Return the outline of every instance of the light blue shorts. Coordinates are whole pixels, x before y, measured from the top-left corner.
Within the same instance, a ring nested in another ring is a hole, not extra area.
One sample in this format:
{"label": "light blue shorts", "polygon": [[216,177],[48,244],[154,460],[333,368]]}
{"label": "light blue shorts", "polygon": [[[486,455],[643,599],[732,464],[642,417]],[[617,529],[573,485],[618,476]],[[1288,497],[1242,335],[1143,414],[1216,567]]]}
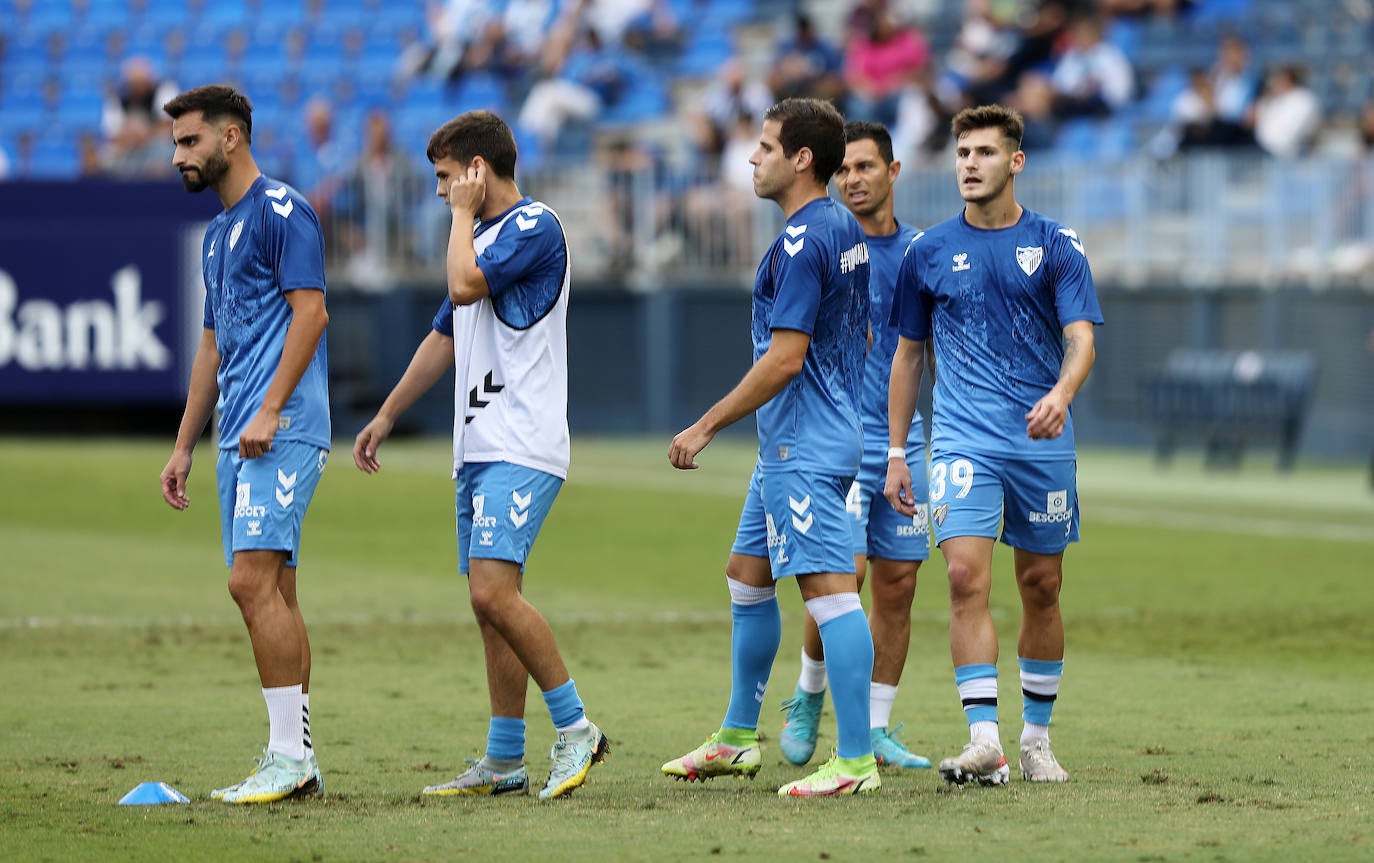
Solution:
{"label": "light blue shorts", "polygon": [[752,476],[732,549],[733,553],[769,558],[773,579],[802,575],[853,572],[854,562],[850,547],[851,539],[850,518],[845,509],[845,491],[852,482],[852,478],[788,471],[763,473],[756,467]]}
{"label": "light blue shorts", "polygon": [[930,520],[938,543],[948,538],[960,536],[999,537],[1007,545],[1037,554],[1056,554],[1064,551],[1068,544],[1079,540],[1079,514],[1076,487],[1076,459],[1037,461],[933,451],[930,465],[929,484]]}
{"label": "light blue shorts", "polygon": [[908,449],[907,463],[912,479],[912,492],[918,504],[914,516],[904,517],[894,510],[883,494],[887,471],[886,442],[879,451],[866,452],[862,466],[846,498],[846,508],[851,517],[853,554],[898,561],[924,561],[930,557],[929,509],[926,496],[926,456],[924,446]]}
{"label": "light blue shorts", "polygon": [[515,562],[523,569],[534,542],[563,483],[558,477],[538,470],[505,462],[466,463],[458,473],[456,484],[456,508],[459,573],[469,573],[470,558]]}
{"label": "light blue shorts", "polygon": [[240,458],[236,449],[220,449],[217,464],[217,475],[224,551],[227,566],[232,566],[234,552],[250,550],[279,550],[288,552],[287,566],[297,566],[303,520],[328,458],[328,450],[303,442],[274,442],[270,451],[255,459]]}

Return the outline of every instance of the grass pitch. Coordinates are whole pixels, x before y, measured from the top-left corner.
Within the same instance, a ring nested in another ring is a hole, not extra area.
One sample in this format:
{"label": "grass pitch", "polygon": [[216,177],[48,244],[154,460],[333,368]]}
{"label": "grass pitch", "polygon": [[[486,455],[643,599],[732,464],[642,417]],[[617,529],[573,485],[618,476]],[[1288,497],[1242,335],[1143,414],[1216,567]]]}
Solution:
{"label": "grass pitch", "polygon": [[[960,858],[1135,861],[1370,860],[1373,856],[1374,586],[1374,501],[1357,466],[1305,466],[1286,476],[1257,461],[1238,474],[1210,474],[1186,458],[1160,473],[1145,455],[1090,451],[1079,460],[1084,541],[1069,551],[1063,601],[1070,645],[1055,727],[1056,751],[1074,778],[1067,786],[947,790],[930,770],[885,774],[883,794],[863,800],[778,800],[774,789],[805,772],[782,762],[775,745],[781,702],[795,681],[801,605],[794,587],[782,586],[785,636],[763,716],[765,767],[757,780],[684,785],[661,777],[658,764],[694,746],[719,724],[728,694],[729,615],[722,570],[753,457],[748,439],[720,439],[701,456],[702,471],[680,474],[666,466],[666,440],[575,440],[573,470],[527,570],[527,593],[550,619],[593,719],[611,735],[613,755],[570,800],[420,799],[421,786],[451,777],[483,749],[487,710],[480,645],[456,565],[445,442],[389,442],[378,477],[356,472],[341,441],[307,521],[299,586],[315,653],[311,722],[329,793],[322,799],[239,809],[208,800],[208,789],[242,778],[267,734],[247,637],[223,583],[211,450],[203,443],[190,485],[191,509],[178,515],[161,502],[156,485],[168,442],[0,440],[0,650],[0,857],[6,860],[697,860],[939,860]],[[894,714],[913,749],[936,759],[956,752],[967,736],[950,673],[942,558],[937,554],[921,571],[909,658]],[[1011,752],[1020,726],[1014,648],[1018,614],[1007,554],[1000,552],[993,598],[1001,642],[1003,740]],[[533,780],[542,780],[552,731],[537,691],[530,687],[528,759]],[[184,806],[116,807],[120,795],[145,780],[166,780],[193,799]],[[820,746],[833,745],[833,718],[827,706]]]}

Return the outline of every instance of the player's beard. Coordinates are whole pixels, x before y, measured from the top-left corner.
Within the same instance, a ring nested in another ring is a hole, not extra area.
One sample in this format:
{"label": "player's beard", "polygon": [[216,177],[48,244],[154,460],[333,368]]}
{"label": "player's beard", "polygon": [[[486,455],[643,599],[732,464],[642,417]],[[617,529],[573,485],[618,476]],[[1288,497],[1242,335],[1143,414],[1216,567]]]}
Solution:
{"label": "player's beard", "polygon": [[961,195],[966,203],[977,205],[983,205],[995,200],[1003,193],[1011,179],[1011,174],[1007,171],[994,186],[986,181],[982,184],[983,188],[972,197],[968,195]]}
{"label": "player's beard", "polygon": [[197,194],[207,188],[214,186],[226,176],[229,170],[229,164],[222,148],[208,157],[203,165],[190,171],[183,171],[181,175],[186,191]]}

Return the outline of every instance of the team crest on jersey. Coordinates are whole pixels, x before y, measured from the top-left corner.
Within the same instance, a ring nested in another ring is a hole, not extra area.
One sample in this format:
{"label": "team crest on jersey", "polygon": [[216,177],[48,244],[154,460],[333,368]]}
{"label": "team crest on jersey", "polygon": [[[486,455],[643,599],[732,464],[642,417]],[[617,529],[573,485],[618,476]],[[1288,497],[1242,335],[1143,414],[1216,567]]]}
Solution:
{"label": "team crest on jersey", "polygon": [[236,244],[240,237],[244,226],[244,220],[240,220],[232,227],[229,239],[229,248],[231,251],[235,248]]}
{"label": "team crest on jersey", "polygon": [[1026,275],[1031,276],[1037,271],[1043,260],[1043,247],[1018,247],[1016,249],[1016,259],[1020,267]]}
{"label": "team crest on jersey", "polygon": [[938,526],[942,526],[947,516],[948,510],[948,504],[940,504],[934,508],[929,519]]}

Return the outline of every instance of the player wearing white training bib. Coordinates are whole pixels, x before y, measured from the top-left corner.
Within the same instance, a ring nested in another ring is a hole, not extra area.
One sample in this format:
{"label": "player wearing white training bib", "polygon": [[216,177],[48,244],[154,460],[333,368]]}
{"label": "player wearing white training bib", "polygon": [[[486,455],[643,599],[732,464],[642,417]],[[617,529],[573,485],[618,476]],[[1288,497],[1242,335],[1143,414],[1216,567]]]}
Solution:
{"label": "player wearing white training bib", "polygon": [[454,119],[433,133],[426,153],[436,168],[437,194],[449,204],[453,219],[446,262],[448,293],[407,370],[372,421],[357,436],[353,452],[356,465],[368,474],[380,468],[376,450],[390,433],[397,417],[453,367],[455,373],[454,470],[459,569],[468,575],[472,608],[482,633],[492,711],[484,757],[449,782],[424,788],[426,795],[492,795],[529,792],[525,764],[525,694],[530,676],[539,685],[558,735],[541,799],[564,797],[583,784],[589,769],[609,752],[606,736],[589,720],[545,619],[521,594],[524,567],[535,540],[566,476],[568,463],[566,314],[570,287],[567,242],[554,211],[522,195],[515,183],[516,148],[509,126],[491,112],[473,110]]}
{"label": "player wearing white training bib", "polygon": [[[1017,654],[1024,700],[1020,766],[1027,781],[1065,781],[1069,777],[1050,750],[1048,728],[1063,669],[1064,631],[1059,605],[1064,550],[1078,535],[1076,461],[1070,405],[1094,362],[1094,327],[1102,318],[1082,242],[1074,231],[1018,205],[1013,182],[1026,163],[1019,145],[1024,128],[1020,115],[996,105],[964,110],[953,120],[959,188],[966,205],[961,214],[931,228],[911,242],[900,270],[891,320],[901,331],[890,386],[889,440],[896,447],[905,439],[913,411],[925,343],[932,339],[936,362],[929,484],[930,521],[948,568],[951,602],[951,652],[971,739],[961,754],[940,762],[940,773],[950,783],[1004,784],[1010,776],[997,730],[997,638],[989,608],[994,543],[998,538],[1015,549],[1014,565],[1023,611]],[[914,511],[911,481],[904,459],[890,459],[885,494],[898,511]]]}

